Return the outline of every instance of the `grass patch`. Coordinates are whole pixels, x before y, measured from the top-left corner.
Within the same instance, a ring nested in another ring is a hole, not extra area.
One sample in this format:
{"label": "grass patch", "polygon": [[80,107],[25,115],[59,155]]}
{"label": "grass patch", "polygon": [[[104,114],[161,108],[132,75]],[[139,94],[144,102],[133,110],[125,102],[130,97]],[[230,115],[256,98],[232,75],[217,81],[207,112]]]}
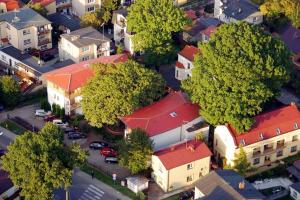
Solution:
{"label": "grass patch", "polygon": [[27,131],[26,129],[16,123],[12,121],[7,119],[8,120],[3,121],[5,122],[0,123],[0,127],[1,126],[6,129],[7,129],[16,134],[19,135],[23,134],[26,130]]}
{"label": "grass patch", "polygon": [[92,171],[94,171],[94,174],[95,178],[96,178],[102,182],[107,184],[108,185],[109,185],[123,194],[127,196],[132,199],[138,199],[136,194],[130,190],[126,187],[121,186],[120,182],[118,181],[114,182],[112,179],[112,177],[105,174],[94,167],[88,164],[86,164],[81,167],[81,170],[89,174],[91,174]]}
{"label": "grass patch", "polygon": [[180,194],[175,194],[177,195],[174,195],[164,199],[162,200],[179,200],[180,196]]}

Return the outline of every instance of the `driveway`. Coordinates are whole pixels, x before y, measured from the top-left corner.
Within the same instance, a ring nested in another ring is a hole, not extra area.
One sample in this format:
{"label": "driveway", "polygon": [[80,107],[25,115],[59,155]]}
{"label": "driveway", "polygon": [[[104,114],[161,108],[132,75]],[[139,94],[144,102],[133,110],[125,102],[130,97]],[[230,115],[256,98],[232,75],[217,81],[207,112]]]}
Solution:
{"label": "driveway", "polygon": [[40,129],[45,125],[45,123],[41,117],[35,117],[35,111],[36,109],[40,109],[39,103],[35,104],[34,104],[18,108],[14,109],[15,110],[0,113],[0,121],[4,121],[7,117],[7,115],[8,113],[10,118],[15,117],[17,116],[22,118],[28,122],[29,123]]}
{"label": "driveway", "polygon": [[253,183],[253,185],[256,189],[260,190],[274,187],[279,186],[281,186],[287,189],[290,188],[288,187],[294,183],[289,179],[287,178],[279,177],[281,178],[266,179],[268,180],[261,181],[257,181]]}

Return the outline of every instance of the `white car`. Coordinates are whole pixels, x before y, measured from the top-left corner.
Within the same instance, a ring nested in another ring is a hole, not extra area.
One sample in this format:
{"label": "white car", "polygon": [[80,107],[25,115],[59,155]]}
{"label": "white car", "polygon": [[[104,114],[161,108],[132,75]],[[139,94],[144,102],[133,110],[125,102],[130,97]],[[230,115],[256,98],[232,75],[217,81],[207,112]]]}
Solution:
{"label": "white car", "polygon": [[46,111],[42,109],[39,109],[35,111],[35,116],[40,117],[44,117],[51,114],[51,112],[50,111],[46,112]]}
{"label": "white car", "polygon": [[63,123],[61,119],[55,119],[54,121],[53,119],[53,124],[54,124],[60,127],[67,127],[68,125],[67,121],[66,123]]}

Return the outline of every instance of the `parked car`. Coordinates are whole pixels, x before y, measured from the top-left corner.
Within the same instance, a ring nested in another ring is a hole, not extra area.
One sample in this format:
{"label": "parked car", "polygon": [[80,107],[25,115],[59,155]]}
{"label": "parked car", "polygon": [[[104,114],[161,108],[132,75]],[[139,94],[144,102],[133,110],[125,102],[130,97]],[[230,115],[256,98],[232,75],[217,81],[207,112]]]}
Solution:
{"label": "parked car", "polygon": [[63,127],[62,130],[64,133],[75,132],[75,129],[71,127]]}
{"label": "parked car", "polygon": [[100,153],[101,155],[106,157],[110,156],[115,157],[118,155],[117,151],[109,147],[103,147],[100,151]]}
{"label": "parked car", "polygon": [[109,156],[104,158],[106,159],[104,161],[107,163],[112,163],[117,164],[118,162],[118,158],[117,157]]}
{"label": "parked car", "polygon": [[0,147],[0,157],[4,155],[5,155],[6,151],[5,149],[1,149]]}
{"label": "parked car", "polygon": [[104,142],[98,141],[94,141],[90,143],[89,148],[92,149],[96,150],[100,150],[104,147],[108,147],[108,144]]}
{"label": "parked car", "polygon": [[35,111],[35,116],[40,117],[44,117],[51,114],[50,110],[49,112],[46,112],[46,111],[42,109],[39,109]]}
{"label": "parked car", "polygon": [[84,134],[79,132],[69,132],[68,135],[68,139],[73,140],[86,138],[88,136]]}
{"label": "parked car", "polygon": [[60,127],[67,127],[68,125],[67,121],[65,124],[61,119],[55,119],[51,122],[54,122],[52,123]]}
{"label": "parked car", "polygon": [[56,116],[54,115],[47,115],[49,116],[45,116],[44,119],[45,122],[52,122],[55,118],[56,120]]}
{"label": "parked car", "polygon": [[186,191],[181,195],[179,199],[182,200],[189,200],[193,199],[194,195],[194,191],[192,190],[188,191]]}

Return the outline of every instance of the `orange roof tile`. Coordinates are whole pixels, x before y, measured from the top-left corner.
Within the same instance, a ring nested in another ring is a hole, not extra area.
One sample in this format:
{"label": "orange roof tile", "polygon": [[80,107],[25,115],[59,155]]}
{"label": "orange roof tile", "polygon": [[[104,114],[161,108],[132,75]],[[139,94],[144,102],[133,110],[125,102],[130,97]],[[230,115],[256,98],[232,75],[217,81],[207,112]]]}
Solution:
{"label": "orange roof tile", "polygon": [[43,6],[46,6],[56,1],[54,0],[32,0],[32,2],[33,4],[38,3],[39,3]]}
{"label": "orange roof tile", "polygon": [[175,66],[179,68],[183,68],[184,70],[184,66],[181,62],[177,61],[176,62]]}
{"label": "orange roof tile", "polygon": [[48,81],[53,83],[63,89],[67,92],[71,92],[83,86],[89,78],[93,75],[93,71],[92,70],[89,66],[89,64],[98,63],[114,63],[125,62],[128,60],[128,56],[125,54],[121,54],[117,55],[109,56],[105,56],[95,59],[86,61],[74,64],[55,70],[54,70],[43,75],[44,78]]}
{"label": "orange roof tile", "polygon": [[0,2],[2,2],[6,4],[6,8],[8,12],[11,11],[15,10],[20,8],[19,3],[17,0],[0,0]]}
{"label": "orange roof tile", "polygon": [[180,51],[179,54],[187,59],[192,62],[194,61],[194,56],[199,53],[200,53],[200,49],[198,49],[198,48],[191,45],[186,45],[183,50]]}
{"label": "orange roof tile", "polygon": [[211,152],[205,143],[200,141],[193,140],[191,141],[186,142],[188,143],[183,143],[173,146],[167,148],[156,152],[155,153],[154,155],[158,157],[166,169],[169,170],[192,162],[195,161],[208,157],[209,157],[213,154]]}

